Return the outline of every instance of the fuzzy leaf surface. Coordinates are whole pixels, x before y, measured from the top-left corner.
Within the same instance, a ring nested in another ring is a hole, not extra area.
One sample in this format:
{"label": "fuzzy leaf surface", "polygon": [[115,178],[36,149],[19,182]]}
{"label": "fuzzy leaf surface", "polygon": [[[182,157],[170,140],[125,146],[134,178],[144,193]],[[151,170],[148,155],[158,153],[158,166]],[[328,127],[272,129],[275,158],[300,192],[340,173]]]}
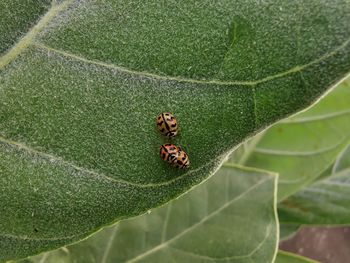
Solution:
{"label": "fuzzy leaf surface", "polygon": [[[0,259],[23,256],[78,240],[104,225],[143,213],[176,197],[210,176],[220,165],[224,156],[244,140],[272,123],[309,105],[349,72],[350,64],[350,5],[348,0],[274,1],[175,1],[119,1],[115,0],[95,1],[56,0],[40,19],[15,17],[25,25],[35,25],[19,37],[8,37],[5,43],[13,43],[0,58]],[[186,171],[172,169],[158,157],[159,146],[166,141],[156,130],[155,118],[162,111],[174,112],[180,123],[180,135],[173,141],[188,151],[192,167]],[[6,35],[13,33],[3,29],[12,23],[12,16],[3,16],[0,26]],[[1,5],[8,14],[15,12],[16,6],[5,0]],[[20,2],[30,9],[32,1]]]}
{"label": "fuzzy leaf surface", "polygon": [[88,239],[76,244],[21,261],[21,263],[63,263],[84,262],[88,263],[99,262],[103,263],[138,262],[162,263],[167,262],[191,262],[195,263],[228,262],[244,263],[253,262],[272,262],[277,251],[278,241],[278,224],[276,210],[276,193],[277,177],[273,174],[253,169],[242,167],[226,166],[208,180],[180,198],[137,218],[123,221],[111,227],[105,228]]}

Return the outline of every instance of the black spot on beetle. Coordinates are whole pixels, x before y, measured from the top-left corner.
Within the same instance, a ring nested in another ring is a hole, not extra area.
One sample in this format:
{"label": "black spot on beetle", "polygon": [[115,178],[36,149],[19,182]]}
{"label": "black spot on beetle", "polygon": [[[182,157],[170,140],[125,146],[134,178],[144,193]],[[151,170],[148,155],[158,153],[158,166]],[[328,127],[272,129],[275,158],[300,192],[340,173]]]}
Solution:
{"label": "black spot on beetle", "polygon": [[165,123],[166,129],[169,130],[170,128],[168,123],[166,121]]}

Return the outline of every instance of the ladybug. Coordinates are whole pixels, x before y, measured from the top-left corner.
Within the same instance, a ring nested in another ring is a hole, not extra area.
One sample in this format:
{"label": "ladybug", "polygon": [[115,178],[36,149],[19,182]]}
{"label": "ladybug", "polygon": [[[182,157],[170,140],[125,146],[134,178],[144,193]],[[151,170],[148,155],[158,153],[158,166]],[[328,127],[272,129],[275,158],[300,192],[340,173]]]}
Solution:
{"label": "ladybug", "polygon": [[181,151],[181,147],[180,150],[176,156],[176,157],[173,162],[173,165],[178,168],[185,169],[189,167],[190,163],[189,158],[186,152],[182,150]]}
{"label": "ladybug", "polygon": [[184,169],[189,167],[190,161],[189,163],[189,158],[186,152],[181,149],[181,147],[179,147],[173,144],[165,144],[160,147],[160,155],[163,160],[169,163],[178,168],[180,168]]}
{"label": "ladybug", "polygon": [[176,136],[178,132],[178,128],[177,121],[173,114],[169,112],[163,112],[165,113],[161,113],[157,118],[157,126],[160,132],[164,135],[168,137],[172,137]]}
{"label": "ladybug", "polygon": [[160,147],[160,155],[163,160],[170,163],[173,163],[176,158],[178,154],[181,150],[181,148],[176,146],[177,145],[171,144],[165,144]]}

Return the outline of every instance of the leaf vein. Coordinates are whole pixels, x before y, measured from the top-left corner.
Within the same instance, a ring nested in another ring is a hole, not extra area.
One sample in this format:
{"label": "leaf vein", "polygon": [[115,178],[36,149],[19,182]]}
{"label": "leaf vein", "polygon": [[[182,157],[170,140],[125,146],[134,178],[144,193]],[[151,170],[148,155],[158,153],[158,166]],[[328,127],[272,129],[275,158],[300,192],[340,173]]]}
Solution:
{"label": "leaf vein", "polygon": [[297,118],[299,117],[287,119],[280,122],[281,123],[301,123],[317,121],[321,121],[338,117],[350,114],[350,110],[341,110],[343,111],[334,112],[321,115],[307,117],[303,117]]}
{"label": "leaf vein", "polygon": [[210,80],[200,80],[184,78],[168,76],[163,76],[143,71],[138,71],[122,67],[117,65],[96,60],[92,60],[69,52],[56,49],[43,44],[38,42],[31,44],[40,49],[42,49],[70,58],[84,62],[89,64],[93,64],[104,67],[112,69],[134,75],[156,79],[172,81],[200,84],[228,85],[238,85],[245,86],[254,87],[259,84],[283,77],[292,74],[300,72],[308,67],[321,62],[328,58],[333,56],[346,47],[350,42],[350,38],[349,38],[339,46],[333,50],[329,52],[310,62],[303,65],[298,65],[293,67],[288,70],[269,76],[265,77],[261,79],[249,81],[250,80],[244,81],[234,80],[230,81]]}
{"label": "leaf vein", "polygon": [[165,241],[167,233],[168,225],[171,212],[172,208],[172,203],[169,203],[167,209],[165,220],[163,226],[161,237],[161,242],[163,243]]}
{"label": "leaf vein", "polygon": [[165,186],[180,180],[187,176],[200,170],[203,168],[208,166],[216,162],[216,158],[195,169],[190,170],[175,178],[170,180],[158,183],[151,183],[145,184],[127,181],[122,179],[117,179],[99,172],[94,171],[77,165],[69,161],[67,161],[60,157],[40,151],[25,145],[25,144],[18,142],[6,139],[0,136],[0,142],[15,148],[19,150],[23,150],[29,153],[34,154],[51,161],[54,161],[62,165],[65,165],[74,169],[88,174],[96,178],[100,179],[104,179],[114,183],[117,183],[129,185],[142,188],[147,188]]}
{"label": "leaf vein", "polygon": [[67,1],[63,1],[62,3],[58,4],[54,1],[51,7],[48,11],[31,30],[30,30],[6,53],[0,58],[0,70],[6,67],[10,63],[14,60],[26,49],[31,45],[35,38],[45,27],[48,23],[62,11],[66,9],[74,0],[69,0]]}
{"label": "leaf vein", "polygon": [[190,227],[179,233],[170,239],[154,247],[154,248],[142,253],[127,261],[125,262],[128,263],[136,262],[140,259],[159,250],[164,247],[166,247],[172,242],[173,242],[194,229],[202,224],[232,204],[239,200],[258,187],[269,180],[270,178],[269,176],[268,178],[261,180],[254,185],[247,189],[242,193],[234,198],[230,201],[220,207],[216,210],[210,214],[204,217],[199,221]]}
{"label": "leaf vein", "polygon": [[266,241],[268,237],[269,237],[271,233],[272,227],[271,222],[266,228],[264,237],[262,240],[253,250],[246,254],[242,255],[233,256],[221,257],[222,258],[213,257],[202,255],[195,253],[187,251],[167,245],[168,248],[179,251],[183,253],[191,255],[196,257],[214,261],[225,261],[235,259],[240,259],[249,258],[255,254],[262,246]]}
{"label": "leaf vein", "polygon": [[273,155],[291,156],[300,157],[310,156],[323,154],[324,153],[329,152],[335,149],[336,149],[345,142],[347,138],[343,138],[340,142],[336,144],[329,147],[325,147],[314,151],[297,151],[279,150],[275,149],[259,148],[258,147],[254,149],[254,152],[262,154]]}
{"label": "leaf vein", "polygon": [[110,238],[109,237],[108,242],[105,250],[103,255],[101,263],[105,263],[107,260],[109,254],[111,250],[113,242],[115,238],[118,231],[120,225],[118,223],[117,227],[116,225],[112,231]]}

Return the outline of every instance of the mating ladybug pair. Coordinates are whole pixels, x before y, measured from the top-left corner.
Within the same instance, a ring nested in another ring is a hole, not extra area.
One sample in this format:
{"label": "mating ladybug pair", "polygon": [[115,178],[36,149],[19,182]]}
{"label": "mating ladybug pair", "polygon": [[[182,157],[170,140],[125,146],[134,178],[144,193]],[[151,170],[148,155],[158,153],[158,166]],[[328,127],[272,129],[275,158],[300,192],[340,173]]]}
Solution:
{"label": "mating ladybug pair", "polygon": [[[165,144],[160,147],[160,155],[163,160],[178,168],[188,168],[190,163],[189,158],[186,152],[181,149],[182,148],[173,144]],[[157,118],[157,126],[160,132],[164,135],[168,137],[172,137],[176,136],[178,132],[178,128],[177,121],[173,114],[169,113],[161,113]]]}

